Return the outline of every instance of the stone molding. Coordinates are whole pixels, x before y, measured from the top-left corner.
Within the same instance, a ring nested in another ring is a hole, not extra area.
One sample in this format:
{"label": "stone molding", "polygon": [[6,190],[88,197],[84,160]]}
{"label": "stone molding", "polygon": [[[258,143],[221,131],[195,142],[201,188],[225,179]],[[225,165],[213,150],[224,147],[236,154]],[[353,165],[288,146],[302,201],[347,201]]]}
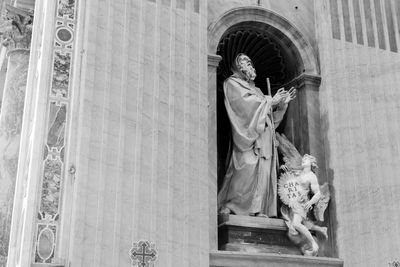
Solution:
{"label": "stone molding", "polygon": [[210,254],[210,266],[213,267],[232,266],[230,267],[249,266],[272,266],[279,267],[277,266],[288,267],[302,267],[300,266],[309,267],[325,266],[328,267],[342,267],[344,263],[343,260],[335,258],[319,257],[312,257],[292,255],[287,255],[271,253],[251,253],[228,251],[212,251]]}
{"label": "stone molding", "polygon": [[302,74],[298,76],[292,80],[281,86],[284,87],[296,86],[298,90],[304,88],[311,89],[319,91],[319,87],[321,83],[321,76],[306,73],[302,73]]}
{"label": "stone molding", "polygon": [[17,49],[12,49],[7,52],[7,56],[9,57],[13,55],[14,54],[26,54],[29,58],[30,53],[30,49],[22,48],[15,48]]}
{"label": "stone molding", "polygon": [[36,0],[13,0],[15,1],[14,4],[16,7],[21,8],[32,10],[35,8],[35,4]]}
{"label": "stone molding", "polygon": [[32,35],[33,17],[33,11],[17,8],[7,4],[6,7],[6,13],[0,26],[1,44],[9,49],[30,49],[31,39]]}
{"label": "stone molding", "polygon": [[214,54],[208,54],[208,66],[215,67],[216,67],[220,64],[219,63],[222,59],[222,57],[218,55]]}
{"label": "stone molding", "polygon": [[312,85],[316,87],[318,90],[321,83],[321,76],[317,75],[313,75],[304,73],[299,76],[299,80],[301,84],[304,83],[306,85]]}

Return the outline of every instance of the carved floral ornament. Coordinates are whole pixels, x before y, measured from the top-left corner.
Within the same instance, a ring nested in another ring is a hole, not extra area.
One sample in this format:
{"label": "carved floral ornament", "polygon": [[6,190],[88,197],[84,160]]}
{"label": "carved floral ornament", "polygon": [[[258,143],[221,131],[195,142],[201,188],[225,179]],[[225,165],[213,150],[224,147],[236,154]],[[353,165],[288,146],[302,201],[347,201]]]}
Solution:
{"label": "carved floral ornament", "polygon": [[7,4],[2,15],[0,26],[0,34],[1,44],[9,49],[16,49],[20,48],[25,49],[29,49],[31,40],[33,21],[33,11],[14,7]]}

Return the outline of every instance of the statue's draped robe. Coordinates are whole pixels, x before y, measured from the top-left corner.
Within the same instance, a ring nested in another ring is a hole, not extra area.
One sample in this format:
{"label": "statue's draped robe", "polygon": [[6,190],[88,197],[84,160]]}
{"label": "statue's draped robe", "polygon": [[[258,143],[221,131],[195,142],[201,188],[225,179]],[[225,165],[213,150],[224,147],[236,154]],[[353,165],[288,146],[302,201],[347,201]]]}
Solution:
{"label": "statue's draped robe", "polygon": [[227,112],[231,122],[233,142],[232,147],[232,153],[222,187],[218,195],[218,204],[219,208],[224,207],[228,208],[236,214],[245,215],[260,213],[266,214],[270,217],[277,216],[277,167],[278,163],[275,134],[275,129],[279,124],[283,117],[288,104],[282,104],[278,106],[276,110],[272,113],[271,104],[272,100],[270,96],[264,95],[260,89],[254,86],[254,83],[245,81],[239,74],[235,74],[224,81],[225,104]]}

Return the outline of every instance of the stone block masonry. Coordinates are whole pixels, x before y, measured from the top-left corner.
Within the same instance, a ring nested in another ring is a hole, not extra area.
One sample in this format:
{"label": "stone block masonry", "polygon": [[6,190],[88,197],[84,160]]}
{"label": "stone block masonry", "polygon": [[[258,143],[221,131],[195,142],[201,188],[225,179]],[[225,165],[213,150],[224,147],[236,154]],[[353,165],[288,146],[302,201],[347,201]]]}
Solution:
{"label": "stone block masonry", "polygon": [[90,1],[86,7],[86,15],[84,49],[85,64],[81,67],[84,73],[79,114],[81,125],[77,134],[80,145],[78,149],[76,207],[71,253],[72,266],[130,266],[129,251],[135,241],[146,240],[154,243],[159,254],[157,260],[163,266],[208,266],[209,250],[207,155],[207,43],[206,3],[202,1],[110,1]]}

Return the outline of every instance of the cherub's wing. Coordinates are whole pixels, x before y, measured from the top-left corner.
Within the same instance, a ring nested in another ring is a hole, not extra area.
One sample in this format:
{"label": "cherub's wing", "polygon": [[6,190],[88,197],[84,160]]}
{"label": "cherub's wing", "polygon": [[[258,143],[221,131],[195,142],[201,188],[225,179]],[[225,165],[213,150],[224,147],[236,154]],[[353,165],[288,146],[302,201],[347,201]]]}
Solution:
{"label": "cherub's wing", "polygon": [[302,157],[296,148],[287,138],[284,134],[282,134],[276,133],[276,138],[279,143],[278,147],[278,151],[283,155],[283,160],[285,164],[289,171],[301,169],[301,165]]}
{"label": "cherub's wing", "polygon": [[322,195],[326,197],[330,198],[330,192],[328,183],[324,183],[321,187],[320,185],[320,189],[321,195]]}
{"label": "cherub's wing", "polygon": [[324,213],[328,205],[329,199],[330,201],[330,194],[329,187],[328,183],[324,183],[321,187],[320,185],[320,192],[321,196],[318,202],[315,204],[314,209],[314,215],[317,220],[322,222],[323,220],[324,222]]}

